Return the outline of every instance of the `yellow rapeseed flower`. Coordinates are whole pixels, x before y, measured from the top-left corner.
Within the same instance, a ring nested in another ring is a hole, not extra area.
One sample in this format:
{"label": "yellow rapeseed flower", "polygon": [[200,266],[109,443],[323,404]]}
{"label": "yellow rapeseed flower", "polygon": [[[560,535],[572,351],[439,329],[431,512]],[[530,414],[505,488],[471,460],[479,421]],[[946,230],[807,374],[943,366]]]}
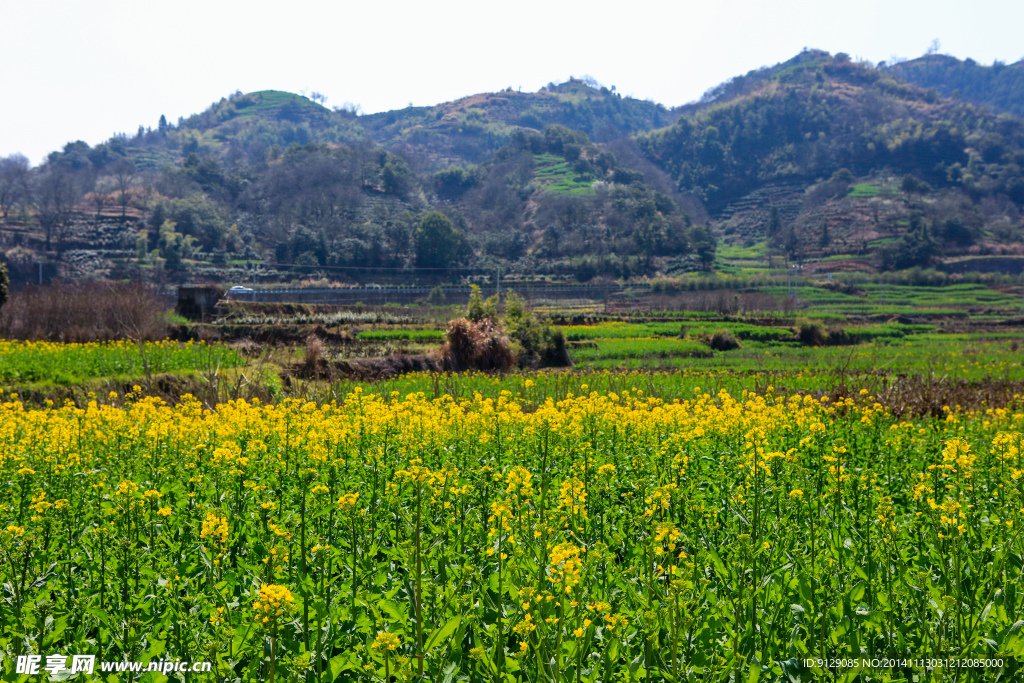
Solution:
{"label": "yellow rapeseed flower", "polygon": [[259,589],[257,598],[254,602],[253,606],[258,623],[267,626],[274,626],[292,607],[294,603],[294,598],[290,590],[286,586],[275,584],[264,584]]}
{"label": "yellow rapeseed flower", "polygon": [[386,630],[378,631],[370,649],[379,652],[393,652],[397,650],[400,645],[400,640],[399,636]]}
{"label": "yellow rapeseed flower", "polygon": [[229,529],[227,519],[217,511],[212,510],[207,513],[202,525],[200,536],[203,539],[211,539],[223,546],[227,544]]}

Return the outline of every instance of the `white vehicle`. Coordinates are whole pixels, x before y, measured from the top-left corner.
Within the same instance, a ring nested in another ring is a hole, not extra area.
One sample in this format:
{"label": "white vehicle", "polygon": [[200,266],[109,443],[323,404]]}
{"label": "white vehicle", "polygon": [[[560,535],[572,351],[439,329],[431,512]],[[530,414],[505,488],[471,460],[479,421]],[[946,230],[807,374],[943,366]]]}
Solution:
{"label": "white vehicle", "polygon": [[251,288],[240,286],[232,286],[227,292],[228,297],[231,298],[239,296],[245,294],[251,294],[255,291]]}

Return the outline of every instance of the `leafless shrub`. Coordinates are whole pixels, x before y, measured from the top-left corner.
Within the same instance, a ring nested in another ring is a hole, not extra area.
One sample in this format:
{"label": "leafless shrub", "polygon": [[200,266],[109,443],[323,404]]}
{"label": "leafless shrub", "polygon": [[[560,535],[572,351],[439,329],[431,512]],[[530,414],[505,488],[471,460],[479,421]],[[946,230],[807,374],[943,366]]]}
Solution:
{"label": "leafless shrub", "polygon": [[709,344],[712,349],[718,351],[727,351],[740,348],[740,343],[729,330],[718,330],[711,337]]}
{"label": "leafless shrub", "polygon": [[482,342],[480,330],[477,325],[465,318],[458,318],[449,322],[446,333],[446,340],[442,352],[445,365],[452,370],[459,371],[472,367],[477,347]]}
{"label": "leafless shrub", "polygon": [[323,359],[324,349],[324,342],[317,336],[311,333],[306,340],[304,361],[307,367],[314,370],[319,366]]}
{"label": "leafless shrub", "polygon": [[510,340],[500,327],[492,324],[490,330],[486,331],[484,338],[477,355],[477,367],[482,370],[489,371],[495,370],[502,372],[509,370],[515,365],[516,357],[511,349]]}
{"label": "leafless shrub", "polygon": [[0,311],[0,337],[11,339],[74,342],[105,341],[120,339],[131,339],[137,341],[166,339],[168,330],[167,315],[169,308],[152,289],[142,284],[93,282],[76,284],[59,284],[28,288],[14,293]]}
{"label": "leafless shrub", "polygon": [[945,417],[950,411],[963,410],[982,410],[1020,405],[1020,395],[1024,394],[1024,381],[989,377],[976,380],[955,379],[944,376],[904,375],[892,379],[881,377],[869,378],[865,381],[853,383],[849,386],[842,382],[828,393],[833,403],[847,398],[860,399],[859,388],[867,389],[870,402],[876,402],[888,408],[895,417]]}
{"label": "leafless shrub", "polygon": [[449,322],[442,354],[443,363],[446,369],[456,371],[472,369],[506,371],[512,368],[516,361],[509,339],[499,324],[488,318],[475,323],[465,318],[458,318]]}
{"label": "leafless shrub", "polygon": [[[782,299],[762,292],[750,291],[737,292],[736,290],[712,290],[710,291],[701,291],[655,294],[644,301],[643,305],[651,310],[691,311],[714,312],[730,315],[742,313],[769,313],[790,311],[792,307],[792,300]],[[609,309],[617,308],[612,305]]]}

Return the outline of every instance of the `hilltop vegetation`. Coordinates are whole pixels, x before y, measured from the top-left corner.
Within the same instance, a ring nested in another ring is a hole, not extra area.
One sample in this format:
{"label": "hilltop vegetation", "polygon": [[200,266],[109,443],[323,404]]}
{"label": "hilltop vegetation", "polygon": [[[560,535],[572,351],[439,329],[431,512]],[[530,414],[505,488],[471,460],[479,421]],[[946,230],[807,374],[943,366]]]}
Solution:
{"label": "hilltop vegetation", "polygon": [[[670,121],[665,107],[628,98],[574,80],[530,94],[507,92],[438,106],[360,117],[348,110],[332,111],[304,97],[272,91],[233,96],[190,118],[93,147],[72,142],[36,170],[24,169],[20,219],[41,229],[42,247],[61,255],[88,240],[81,237],[119,205],[122,221],[113,227],[121,258],[132,270],[170,277],[207,273],[240,258],[299,274],[321,268],[337,273],[343,269],[470,266],[575,275],[607,271],[627,275],[648,271],[654,257],[689,253],[691,216],[707,221],[698,203],[684,208],[672,189],[633,149],[625,153],[635,164],[620,164],[613,152],[592,142],[585,130],[608,139]],[[450,227],[424,229],[429,213],[440,213]],[[83,204],[96,209],[89,222]]]}
{"label": "hilltop vegetation", "polygon": [[713,208],[753,190],[759,183],[786,178],[822,179],[844,168],[863,176],[885,168],[900,176],[910,174],[937,187],[958,187],[977,195],[1005,194],[1024,202],[1024,188],[1020,176],[1020,163],[1024,162],[1024,123],[1017,119],[998,118],[973,106],[942,99],[933,93],[898,82],[881,71],[853,63],[843,55],[832,58],[822,53],[817,59],[803,61],[780,70],[754,90],[682,118],[671,127],[640,136],[641,145],[682,187],[704,196]]}
{"label": "hilltop vegetation", "polygon": [[397,149],[426,169],[434,169],[454,163],[480,163],[509,142],[518,130],[543,131],[546,126],[557,124],[583,133],[590,139],[600,142],[615,140],[634,133],[670,124],[675,118],[665,106],[620,95],[613,88],[604,87],[595,82],[571,79],[561,84],[552,83],[535,93],[516,92],[510,88],[500,92],[479,94],[431,107],[415,107],[359,117],[359,121],[371,137],[389,148]]}
{"label": "hilltop vegetation", "polygon": [[642,149],[684,189],[704,199],[713,213],[728,219],[748,208],[753,214],[731,226],[749,242],[767,238],[790,256],[866,251],[880,239],[909,241],[899,258],[890,258],[881,250],[875,255],[881,267],[904,267],[933,263],[938,253],[964,252],[980,242],[1018,244],[1021,227],[1019,209],[1024,201],[1024,122],[1014,117],[995,115],[985,108],[940,97],[937,93],[900,82],[886,71],[853,62],[846,56],[810,51],[772,69],[753,72],[710,93],[708,101],[684,114],[673,126],[637,136]]}
{"label": "hilltop vegetation", "polygon": [[[747,73],[712,89],[699,101],[677,109],[629,98],[591,81],[571,80],[530,93],[506,91],[474,95],[449,103],[359,116],[356,107],[329,109],[317,93],[307,97],[274,91],[236,93],[199,114],[96,145],[72,141],[35,170],[20,156],[0,162],[0,214],[4,216],[5,247],[15,282],[32,277],[42,251],[50,272],[73,278],[95,274],[163,280],[236,279],[255,262],[267,279],[292,279],[313,273],[351,280],[365,268],[466,267],[531,277],[624,278],[695,271],[768,268],[785,260],[838,259],[855,268],[895,269],[935,265],[952,256],[1024,253],[1024,120],[965,101],[974,98],[1013,111],[1016,67],[982,67],[934,55],[893,66],[854,63],[846,55],[807,50],[785,63]],[[950,87],[980,68],[987,77],[975,90]]]}
{"label": "hilltop vegetation", "polygon": [[949,55],[929,54],[917,59],[900,62],[884,67],[887,72],[903,80],[925,88],[933,88],[941,95],[989,105],[995,110],[1024,116],[1024,59],[1010,65],[997,61],[990,66],[981,65],[969,58],[962,61]]}

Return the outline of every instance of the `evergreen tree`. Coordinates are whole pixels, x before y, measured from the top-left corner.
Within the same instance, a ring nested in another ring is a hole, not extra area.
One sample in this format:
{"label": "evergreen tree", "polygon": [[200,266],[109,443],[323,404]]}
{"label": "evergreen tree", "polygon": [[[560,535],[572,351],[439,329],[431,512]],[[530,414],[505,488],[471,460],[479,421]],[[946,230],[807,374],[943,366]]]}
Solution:
{"label": "evergreen tree", "polygon": [[462,235],[447,216],[440,212],[432,211],[425,215],[416,230],[415,236],[416,244],[416,262],[418,267],[439,268],[444,268],[449,266],[457,259],[462,243]]}
{"label": "evergreen tree", "polygon": [[785,242],[785,252],[792,258],[796,258],[799,250],[799,241],[794,228],[791,224],[786,233]]}
{"label": "evergreen tree", "polygon": [[708,227],[698,225],[690,228],[688,235],[688,241],[691,246],[693,251],[704,270],[710,270],[715,260],[717,249],[717,240]]}
{"label": "evergreen tree", "polygon": [[781,219],[777,207],[771,206],[767,232],[769,238],[776,237],[781,229]]}

